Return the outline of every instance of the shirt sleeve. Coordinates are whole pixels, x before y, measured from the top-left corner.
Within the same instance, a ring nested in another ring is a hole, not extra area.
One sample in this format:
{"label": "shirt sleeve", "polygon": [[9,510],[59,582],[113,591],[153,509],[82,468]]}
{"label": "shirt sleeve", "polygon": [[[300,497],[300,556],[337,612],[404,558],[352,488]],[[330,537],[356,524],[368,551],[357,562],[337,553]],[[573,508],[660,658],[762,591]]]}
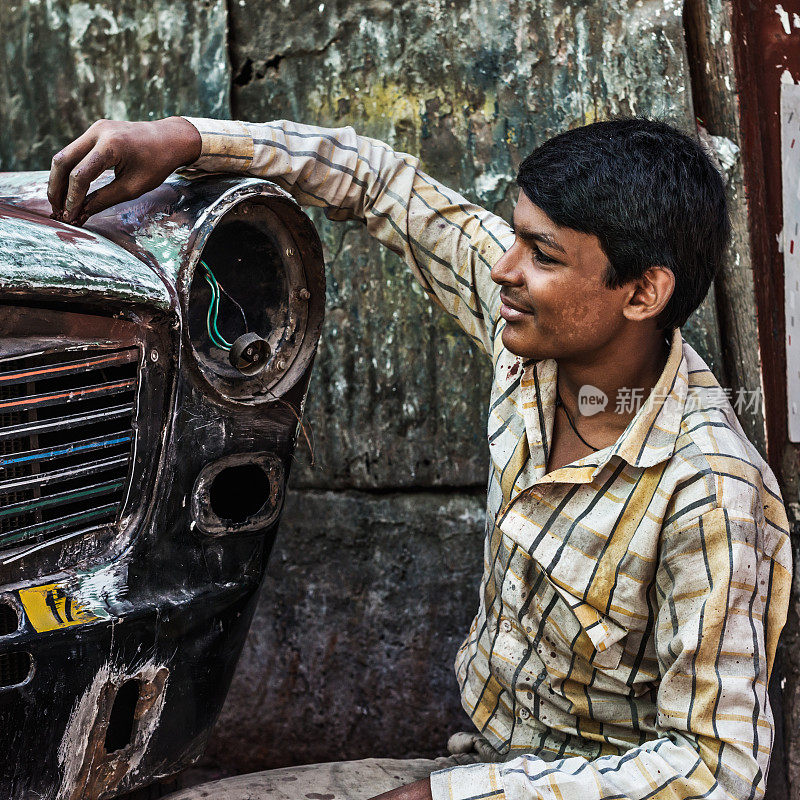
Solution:
{"label": "shirt sleeve", "polygon": [[476,800],[482,798],[577,800],[621,800],[711,798],[749,800],[763,796],[773,738],[773,721],[767,689],[778,637],[786,618],[791,578],[791,560],[787,531],[776,529],[767,521],[716,507],[680,529],[664,531],[656,581],[658,608],[654,636],[661,677],[657,695],[657,738],[621,754],[589,760],[576,756],[550,762],[528,754],[500,764],[474,764],[434,773],[431,779],[434,800]]}
{"label": "shirt sleeve", "polygon": [[365,223],[370,234],[404,259],[427,294],[450,314],[480,348],[491,355],[499,311],[499,288],[490,278],[490,269],[513,240],[513,232],[505,221],[445,187],[420,170],[418,159],[392,150],[387,144],[356,134],[352,128],[327,129],[283,121],[255,123],[187,118],[200,132],[202,143],[201,157],[191,166],[207,171],[237,172],[269,179],[291,193],[300,204],[322,207],[329,218],[339,220],[359,220]]}

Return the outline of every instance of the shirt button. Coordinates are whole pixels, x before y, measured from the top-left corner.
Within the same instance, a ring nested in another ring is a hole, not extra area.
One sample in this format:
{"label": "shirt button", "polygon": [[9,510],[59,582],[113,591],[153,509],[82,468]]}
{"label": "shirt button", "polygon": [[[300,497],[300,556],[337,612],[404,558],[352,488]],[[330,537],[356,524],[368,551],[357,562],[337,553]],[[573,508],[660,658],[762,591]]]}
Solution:
{"label": "shirt button", "polygon": [[518,715],[521,720],[526,720],[530,718],[530,713],[528,709],[524,707],[521,707],[518,712]]}
{"label": "shirt button", "polygon": [[502,632],[507,633],[511,632],[512,628],[512,624],[510,620],[506,619],[502,619],[500,624],[500,628]]}

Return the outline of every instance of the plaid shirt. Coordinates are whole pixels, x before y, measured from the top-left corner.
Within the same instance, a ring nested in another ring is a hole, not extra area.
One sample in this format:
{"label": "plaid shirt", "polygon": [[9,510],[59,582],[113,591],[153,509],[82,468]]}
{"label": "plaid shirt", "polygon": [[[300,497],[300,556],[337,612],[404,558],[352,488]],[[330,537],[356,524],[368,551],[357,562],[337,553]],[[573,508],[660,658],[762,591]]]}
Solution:
{"label": "plaid shirt", "polygon": [[403,257],[429,296],[449,313],[494,363],[487,432],[490,460],[483,574],[478,612],[455,661],[463,705],[497,759],[434,773],[431,780],[435,800],[562,798],[753,798],[763,794],[774,735],[767,689],[778,638],[786,617],[792,571],[787,519],[774,475],[744,434],[723,391],[703,361],[676,330],[667,363],[655,389],[615,444],[549,473],[546,467],[554,420],[557,365],[553,360],[523,360],[502,347],[498,287],[490,280],[490,268],[514,239],[509,224],[421,173],[416,159],[346,129],[327,130],[285,122],[258,124],[192,119],[202,135],[202,157],[192,166],[211,171],[235,171],[271,179],[304,203],[323,207],[331,219],[361,219],[374,237]]}

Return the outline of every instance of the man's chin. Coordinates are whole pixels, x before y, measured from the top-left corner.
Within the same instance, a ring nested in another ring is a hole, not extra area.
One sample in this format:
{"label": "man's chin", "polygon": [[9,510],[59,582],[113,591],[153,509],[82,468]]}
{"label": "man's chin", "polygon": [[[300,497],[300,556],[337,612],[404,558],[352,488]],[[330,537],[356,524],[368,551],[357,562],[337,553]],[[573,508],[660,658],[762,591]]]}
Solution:
{"label": "man's chin", "polygon": [[547,357],[543,352],[544,348],[529,335],[527,336],[517,326],[507,323],[501,334],[501,339],[504,346],[508,351],[515,355],[528,359],[540,360]]}

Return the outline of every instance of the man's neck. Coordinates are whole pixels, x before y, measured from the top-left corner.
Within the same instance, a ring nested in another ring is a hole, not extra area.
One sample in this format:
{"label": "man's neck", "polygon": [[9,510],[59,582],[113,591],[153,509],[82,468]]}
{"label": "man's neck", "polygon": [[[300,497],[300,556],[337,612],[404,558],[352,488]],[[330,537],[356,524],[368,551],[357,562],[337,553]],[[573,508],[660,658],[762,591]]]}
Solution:
{"label": "man's neck", "polygon": [[[640,406],[644,403],[661,376],[669,354],[669,342],[664,333],[653,330],[651,336],[643,336],[635,331],[615,339],[583,361],[558,360],[558,388],[562,401],[573,418],[579,420],[579,430],[593,433],[595,440],[606,446],[613,443],[627,426]],[[588,386],[600,390],[607,398],[605,409],[596,413],[581,414],[581,388]]]}

